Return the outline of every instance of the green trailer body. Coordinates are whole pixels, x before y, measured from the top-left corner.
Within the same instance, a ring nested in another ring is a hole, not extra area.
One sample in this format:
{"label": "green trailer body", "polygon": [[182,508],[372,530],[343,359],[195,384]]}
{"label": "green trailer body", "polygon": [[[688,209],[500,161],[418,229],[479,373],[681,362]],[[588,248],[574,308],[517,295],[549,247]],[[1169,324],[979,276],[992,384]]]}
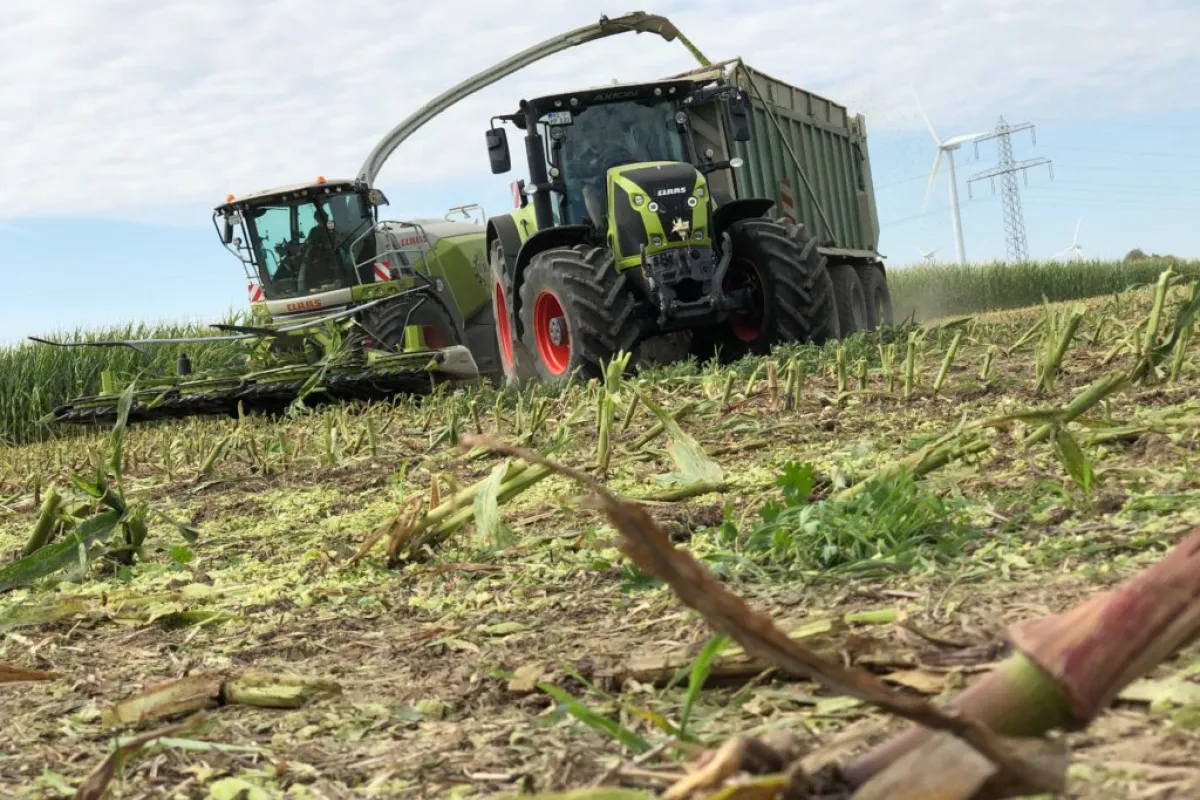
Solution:
{"label": "green trailer body", "polygon": [[752,136],[749,142],[733,142],[724,132],[725,119],[713,109],[702,127],[707,129],[706,141],[719,158],[742,157],[745,166],[709,176],[715,190],[721,189],[736,197],[764,197],[775,201],[771,216],[785,216],[806,226],[831,261],[878,261],[882,258],[878,250],[879,226],[868,151],[865,119],[834,101],[775,78],[736,59],[701,68],[676,76],[700,80],[723,77],[746,91],[750,99]]}

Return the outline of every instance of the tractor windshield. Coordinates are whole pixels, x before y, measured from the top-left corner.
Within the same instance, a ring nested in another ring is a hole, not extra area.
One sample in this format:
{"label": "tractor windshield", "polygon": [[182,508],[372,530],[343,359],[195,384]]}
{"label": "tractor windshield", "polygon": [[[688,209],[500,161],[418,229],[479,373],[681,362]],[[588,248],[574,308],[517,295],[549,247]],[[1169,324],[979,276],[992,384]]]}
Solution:
{"label": "tractor windshield", "polygon": [[266,299],[286,299],[355,285],[361,282],[359,272],[370,271],[374,236],[366,234],[374,223],[369,207],[358,194],[348,193],[318,198],[299,198],[288,201],[268,201],[256,206],[247,214],[252,247]]}
{"label": "tractor windshield", "polygon": [[606,216],[605,179],[608,168],[624,164],[651,161],[681,161],[686,159],[683,138],[674,119],[676,108],[675,102],[659,100],[651,103],[628,101],[591,105],[572,113],[568,124],[561,124],[566,120],[551,114],[543,118],[544,135],[551,142],[552,164],[560,170],[559,180],[567,187],[563,209],[565,223],[591,223],[602,227]]}

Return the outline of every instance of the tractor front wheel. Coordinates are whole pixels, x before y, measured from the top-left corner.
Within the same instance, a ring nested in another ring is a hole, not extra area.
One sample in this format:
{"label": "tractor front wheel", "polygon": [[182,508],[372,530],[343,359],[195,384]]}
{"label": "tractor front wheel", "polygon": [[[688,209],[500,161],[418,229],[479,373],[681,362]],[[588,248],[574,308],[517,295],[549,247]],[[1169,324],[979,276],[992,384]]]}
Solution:
{"label": "tractor front wheel", "polygon": [[537,376],[532,366],[533,358],[516,333],[515,316],[513,312],[513,301],[515,297],[512,278],[506,267],[506,261],[500,239],[492,241],[489,258],[492,281],[492,301],[499,358],[506,383],[520,385]]}
{"label": "tractor front wheel", "polygon": [[626,277],[615,269],[611,252],[605,249],[581,246],[551,249],[535,255],[525,273],[520,291],[523,344],[533,356],[533,364],[541,381],[547,383],[565,382],[576,371],[581,378],[601,377],[606,363],[620,350],[632,352],[641,332],[636,310],[637,304]]}
{"label": "tractor front wheel", "polygon": [[820,344],[839,335],[838,317],[824,256],[818,251],[816,240],[809,237],[801,225],[759,217],[739,221],[730,226],[733,254],[723,287],[726,292],[745,290],[750,299],[749,307],[731,314],[725,325],[697,332],[693,339],[697,356],[706,357],[713,346],[719,346],[725,359],[735,359],[747,354],[766,354],[777,343],[808,342]]}

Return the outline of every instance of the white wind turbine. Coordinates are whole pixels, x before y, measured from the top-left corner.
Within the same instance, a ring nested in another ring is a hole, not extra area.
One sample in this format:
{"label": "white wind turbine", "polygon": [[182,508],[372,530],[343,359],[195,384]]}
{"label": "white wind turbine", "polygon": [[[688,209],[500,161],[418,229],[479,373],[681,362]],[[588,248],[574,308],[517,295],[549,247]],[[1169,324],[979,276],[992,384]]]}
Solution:
{"label": "white wind turbine", "polygon": [[1064,260],[1070,260],[1081,261],[1085,260],[1085,254],[1078,242],[1081,220],[1081,216],[1078,220],[1071,246],[1065,249],[1054,256],[1054,259],[1064,258]]}
{"label": "white wind turbine", "polygon": [[954,151],[960,148],[963,144],[989,136],[988,132],[961,135],[942,140],[937,133],[921,104],[915,88],[910,87],[918,109],[928,128],[937,148],[933,165],[922,208],[922,214],[927,210],[930,195],[937,177],[943,154],[946,156],[950,196],[950,206],[955,239],[957,261],[961,266],[966,262],[959,206],[957,184],[954,161]]}
{"label": "white wind turbine", "polygon": [[917,247],[917,249],[920,254],[922,258],[927,264],[933,262],[936,253],[936,249],[928,252],[924,251],[921,247]]}

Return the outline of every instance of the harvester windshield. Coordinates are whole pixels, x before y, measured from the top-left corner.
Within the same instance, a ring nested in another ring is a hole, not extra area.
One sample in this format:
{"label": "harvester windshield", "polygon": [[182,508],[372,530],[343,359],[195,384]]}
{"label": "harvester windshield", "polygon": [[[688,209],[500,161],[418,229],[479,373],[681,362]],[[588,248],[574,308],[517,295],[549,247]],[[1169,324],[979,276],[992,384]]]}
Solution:
{"label": "harvester windshield", "polygon": [[374,247],[375,237],[366,234],[375,224],[370,207],[358,193],[346,193],[330,196],[286,199],[268,198],[253,204],[245,216],[253,258],[267,299],[286,299],[355,285],[363,281],[360,270],[370,271],[372,253],[366,251]]}
{"label": "harvester windshield", "polygon": [[[549,144],[549,167],[565,190],[559,213],[565,217],[560,223],[591,223],[603,227],[605,212],[605,178],[608,168],[624,164],[653,161],[686,161],[684,138],[675,117],[678,109],[676,98],[665,93],[656,96],[647,86],[645,90],[633,90],[604,92],[572,111],[550,111],[539,119],[542,135]],[[642,95],[631,99],[604,100],[605,95],[630,95]]]}

